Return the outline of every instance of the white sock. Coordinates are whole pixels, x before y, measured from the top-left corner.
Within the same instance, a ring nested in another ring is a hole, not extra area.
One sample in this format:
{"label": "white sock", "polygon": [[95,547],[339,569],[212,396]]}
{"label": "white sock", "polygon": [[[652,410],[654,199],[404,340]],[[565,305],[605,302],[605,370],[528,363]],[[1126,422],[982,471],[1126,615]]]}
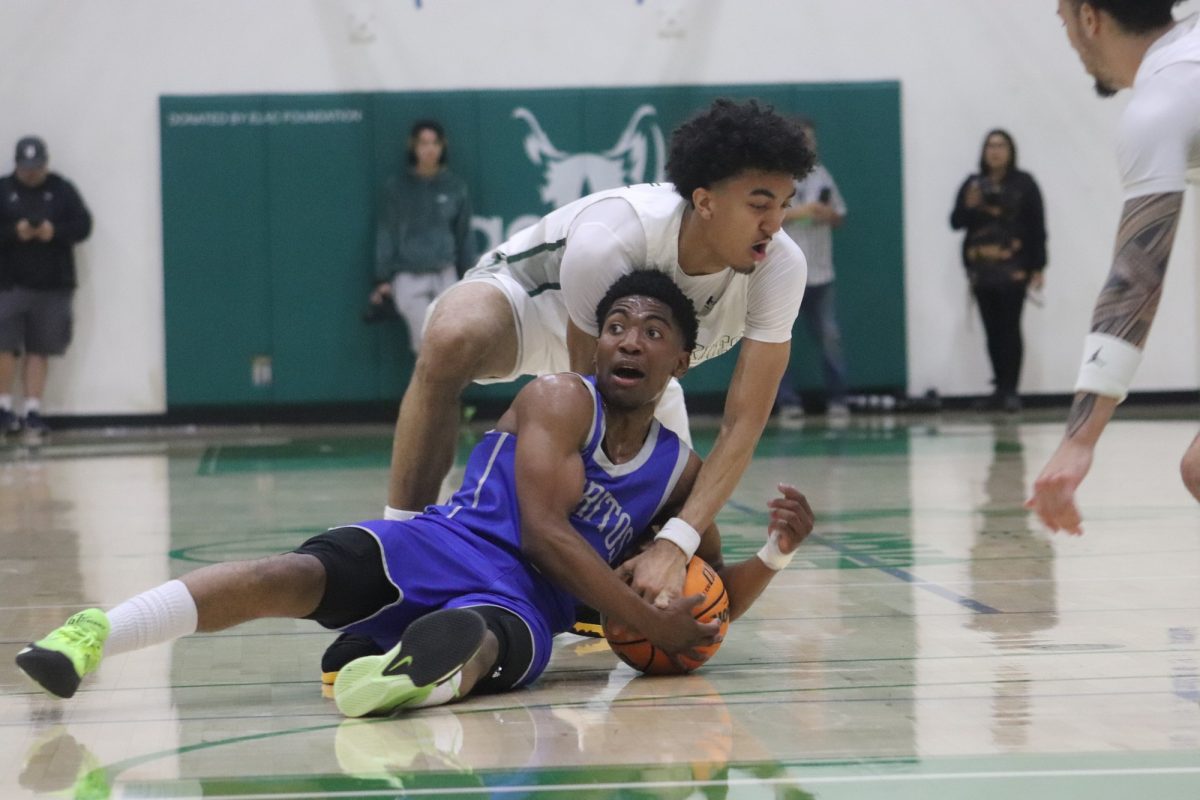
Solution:
{"label": "white sock", "polygon": [[23,405],[24,413],[27,414],[31,412],[40,412],[40,398],[25,398]]}
{"label": "white sock", "polygon": [[419,708],[443,705],[457,699],[459,695],[458,691],[462,678],[462,674],[460,670],[449,679],[435,687],[428,697],[407,707],[412,708]]}
{"label": "white sock", "polygon": [[197,606],[187,587],[180,580],[171,580],[155,588],[130,598],[107,612],[111,630],[104,648],[105,657],[173,640],[196,632],[198,621]]}
{"label": "white sock", "polygon": [[13,399],[11,394],[0,394],[0,410],[8,411],[12,411],[13,407]]}

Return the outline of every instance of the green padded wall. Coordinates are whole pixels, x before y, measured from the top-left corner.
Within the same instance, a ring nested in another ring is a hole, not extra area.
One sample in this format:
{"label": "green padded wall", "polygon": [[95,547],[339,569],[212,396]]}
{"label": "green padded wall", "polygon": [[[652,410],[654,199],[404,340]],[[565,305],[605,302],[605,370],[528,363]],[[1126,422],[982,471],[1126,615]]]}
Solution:
{"label": "green padded wall", "polygon": [[[834,235],[840,309],[852,387],[904,387],[906,383],[900,94],[897,82],[878,83],[242,96],[162,97],[160,103],[168,403],[169,407],[378,401],[399,398],[413,367],[406,334],[399,321],[368,326],[360,320],[371,282],[375,202],[388,174],[403,167],[404,140],[414,119],[434,116],[449,132],[451,166],[471,186],[476,246],[482,251],[557,204],[589,191],[661,177],[664,145],[674,127],[718,96],[756,97],[788,113],[808,115],[818,123],[823,159],[839,183],[850,209],[847,224]],[[555,171],[555,158],[533,158],[526,148],[534,120],[557,153],[607,155],[607,166],[571,184]],[[697,367],[684,380],[690,396],[723,394],[736,356],[730,354]],[[804,386],[820,385],[813,349],[800,325],[792,348],[796,374]],[[474,398],[508,398],[513,386],[472,387]],[[627,129],[643,146],[644,155],[614,152]],[[263,370],[263,357],[272,365],[269,381]]]}

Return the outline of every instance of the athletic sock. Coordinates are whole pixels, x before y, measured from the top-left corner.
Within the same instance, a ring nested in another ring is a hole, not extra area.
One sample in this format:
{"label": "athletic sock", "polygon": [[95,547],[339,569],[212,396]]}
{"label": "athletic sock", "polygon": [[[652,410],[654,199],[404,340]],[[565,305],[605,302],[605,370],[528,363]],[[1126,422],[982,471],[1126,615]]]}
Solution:
{"label": "athletic sock", "polygon": [[11,394],[0,394],[0,410],[12,412],[13,407],[13,398]]}
{"label": "athletic sock", "polygon": [[23,407],[24,412],[27,416],[31,412],[40,412],[40,398],[27,398],[24,400]]}
{"label": "athletic sock", "polygon": [[155,588],[130,598],[106,613],[110,623],[110,633],[105,645],[105,655],[109,656],[173,640],[197,632],[198,614],[195,602],[187,587],[180,580],[171,580]]}
{"label": "athletic sock", "polygon": [[456,699],[459,695],[458,689],[461,684],[462,677],[461,670],[446,681],[436,686],[427,697],[420,701],[410,704],[408,708],[419,708],[443,705]]}

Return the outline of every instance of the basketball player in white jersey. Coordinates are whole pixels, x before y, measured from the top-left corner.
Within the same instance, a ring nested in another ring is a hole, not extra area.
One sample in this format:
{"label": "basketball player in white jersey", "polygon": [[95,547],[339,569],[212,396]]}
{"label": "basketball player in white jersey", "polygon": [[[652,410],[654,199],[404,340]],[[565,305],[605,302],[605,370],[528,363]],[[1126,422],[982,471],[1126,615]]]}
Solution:
{"label": "basketball player in white jersey", "polygon": [[[414,374],[401,404],[395,435],[387,516],[400,520],[436,502],[441,481],[452,465],[462,390],[473,381],[505,381],[568,370],[590,371],[598,329],[594,308],[616,277],[639,267],[668,273],[695,305],[701,328],[691,364],[720,355],[741,341],[741,351],[727,394],[721,430],[686,506],[665,527],[641,564],[636,584],[663,602],[681,586],[687,560],[742,476],[770,414],[775,390],[789,359],[791,331],[807,279],[805,257],[780,228],[794,191],[792,182],[810,172],[814,158],[799,125],[758,104],[720,100],[673,132],[666,172],[674,184],[634,186],[590,195],[551,213],[493,250],[438,300],[428,320]],[[688,442],[686,414],[677,382],[657,413],[660,420]]]}
{"label": "basketball player in white jersey", "polygon": [[[1175,22],[1171,9],[1181,0],[1058,0],[1058,10],[1069,39],[1104,98],[1130,87],[1133,93],[1119,126],[1118,160],[1122,173],[1125,203],[1109,277],[1097,301],[1063,441],[1034,484],[1032,497],[1026,503],[1051,530],[1083,533],[1074,493],[1090,468],[1096,442],[1131,383],[1160,300],[1164,276],[1180,216],[1187,169],[1200,166],[1200,30],[1196,16]],[[1197,436],[1184,455],[1181,470],[1186,488],[1200,500],[1200,440]]]}

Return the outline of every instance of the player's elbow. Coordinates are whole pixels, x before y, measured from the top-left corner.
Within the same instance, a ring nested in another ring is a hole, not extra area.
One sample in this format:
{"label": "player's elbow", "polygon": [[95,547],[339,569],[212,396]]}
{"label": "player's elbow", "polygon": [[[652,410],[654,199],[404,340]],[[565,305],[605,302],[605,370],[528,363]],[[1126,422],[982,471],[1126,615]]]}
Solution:
{"label": "player's elbow", "polygon": [[1185,486],[1195,499],[1200,500],[1200,448],[1192,447],[1185,454],[1180,465],[1181,476]]}
{"label": "player's elbow", "polygon": [[546,564],[551,563],[555,553],[554,538],[538,526],[525,524],[521,539],[521,551],[525,558],[536,567],[542,569]]}

